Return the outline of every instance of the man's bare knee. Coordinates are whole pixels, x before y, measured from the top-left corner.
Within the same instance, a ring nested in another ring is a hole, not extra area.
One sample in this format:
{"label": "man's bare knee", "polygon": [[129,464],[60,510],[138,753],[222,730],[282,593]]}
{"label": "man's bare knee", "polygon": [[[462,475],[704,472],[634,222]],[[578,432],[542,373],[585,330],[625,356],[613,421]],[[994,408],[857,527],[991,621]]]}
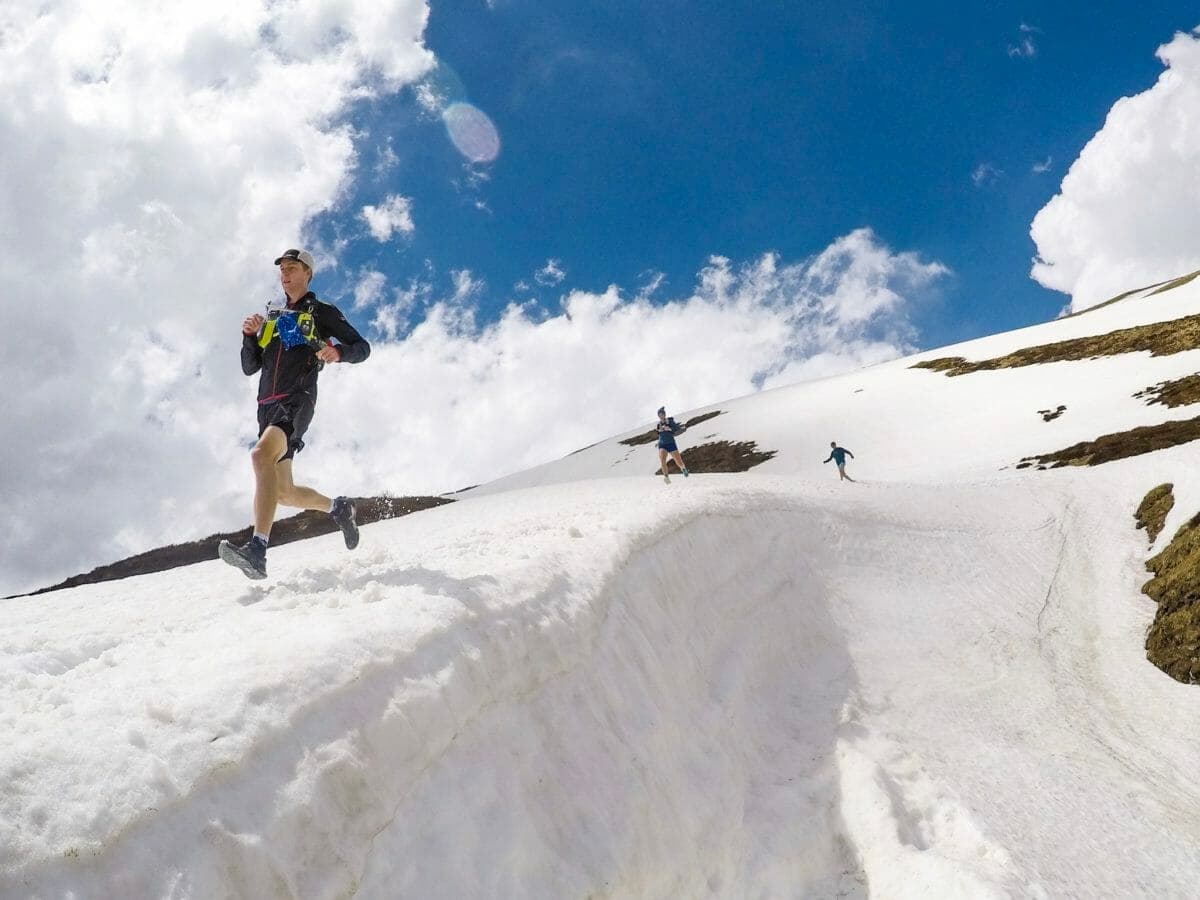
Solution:
{"label": "man's bare knee", "polygon": [[253,447],[250,452],[251,463],[253,468],[257,471],[265,471],[276,464],[279,453],[261,442]]}
{"label": "man's bare knee", "polygon": [[287,449],[287,435],[280,429],[272,425],[264,433],[250,452],[252,466],[258,472],[266,472],[276,465]]}

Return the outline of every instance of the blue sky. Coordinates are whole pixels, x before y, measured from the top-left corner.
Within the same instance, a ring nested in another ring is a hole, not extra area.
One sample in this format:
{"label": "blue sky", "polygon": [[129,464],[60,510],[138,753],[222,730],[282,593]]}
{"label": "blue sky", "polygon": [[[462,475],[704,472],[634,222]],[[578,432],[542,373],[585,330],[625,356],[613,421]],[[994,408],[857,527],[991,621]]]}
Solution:
{"label": "blue sky", "polygon": [[[773,249],[786,261],[804,260],[853,228],[868,226],[891,248],[941,262],[953,271],[912,315],[924,348],[1049,319],[1068,299],[1038,286],[1027,275],[1035,249],[1028,232],[1033,215],[1056,193],[1065,170],[1100,127],[1115,99],[1151,88],[1163,68],[1153,51],[1175,33],[1198,25],[1195,9],[1176,2],[1136,10],[1129,4],[1098,4],[1081,16],[1061,5],[991,4],[981,10],[948,3],[710,4],[612,2],[567,4],[480,0],[474,3],[433,3],[425,41],[441,63],[439,81],[490,116],[503,142],[500,156],[491,164],[467,166],[437,119],[423,112],[411,90],[357,109],[352,121],[360,131],[360,171],[345,205],[316,222],[320,236],[351,238],[340,254],[343,277],[325,281],[325,292],[344,292],[362,267],[384,272],[393,287],[417,277],[447,295],[451,271],[466,269],[486,284],[478,310],[485,321],[511,299],[535,297],[552,307],[567,289],[601,290],[612,282],[631,292],[658,272],[666,278],[656,297],[686,296],[710,254],[743,261]],[[354,213],[390,193],[412,199],[412,235],[383,244],[371,239]],[[553,258],[567,275],[560,285],[535,285],[531,276]],[[385,146],[395,155],[390,166],[380,166]]]}

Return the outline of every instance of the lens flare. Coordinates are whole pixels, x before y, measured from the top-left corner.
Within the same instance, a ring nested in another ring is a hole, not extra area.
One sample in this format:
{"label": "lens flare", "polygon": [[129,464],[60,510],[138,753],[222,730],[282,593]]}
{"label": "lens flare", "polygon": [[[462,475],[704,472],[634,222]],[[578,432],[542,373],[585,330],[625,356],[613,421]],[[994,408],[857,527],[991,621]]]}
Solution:
{"label": "lens flare", "polygon": [[455,102],[446,107],[442,115],[449,137],[461,154],[473,163],[490,163],[498,157],[500,150],[500,139],[496,128],[488,116],[476,107],[466,102]]}
{"label": "lens flare", "polygon": [[426,109],[439,115],[451,104],[464,100],[468,95],[461,78],[454,69],[440,60],[436,65],[417,86],[417,96],[419,101]]}

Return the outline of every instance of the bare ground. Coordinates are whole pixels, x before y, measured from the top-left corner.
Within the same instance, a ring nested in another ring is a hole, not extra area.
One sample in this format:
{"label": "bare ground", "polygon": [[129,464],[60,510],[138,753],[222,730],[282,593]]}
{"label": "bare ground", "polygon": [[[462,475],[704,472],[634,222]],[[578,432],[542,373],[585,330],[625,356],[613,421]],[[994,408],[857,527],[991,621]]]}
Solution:
{"label": "bare ground", "polygon": [[1173,484],[1165,483],[1152,488],[1144,497],[1134,514],[1137,530],[1146,529],[1150,544],[1154,543],[1164,526],[1167,517],[1174,505]]}
{"label": "bare ground", "polygon": [[1069,465],[1082,466],[1092,466],[1177,446],[1200,438],[1200,416],[1190,419],[1169,421],[1157,425],[1136,427],[1127,431],[1099,436],[1094,440],[1077,443],[1061,450],[1024,458],[1017,464],[1016,468],[1027,468],[1035,466],[1039,469],[1055,468]]}
{"label": "bare ground", "polygon": [[[158,548],[109,564],[98,567],[87,573],[70,577],[57,584],[31,592],[37,594],[87,584],[116,580],[136,575],[157,572],[217,558],[217,546],[225,538],[238,545],[248,541],[253,531],[249,526],[236,532],[215,534],[190,542]],[[440,497],[368,497],[353,498],[357,509],[356,521],[362,525],[409,514],[455,501]],[[271,533],[271,545],[276,546],[331,533],[338,530],[328,514],[306,511],[274,523]]]}
{"label": "bare ground", "polygon": [[[774,457],[778,451],[759,451],[755,441],[735,442],[722,441],[708,443],[682,450],[681,455],[690,473],[722,473],[743,472]],[[661,467],[653,474],[662,475]]]}
{"label": "bare ground", "polygon": [[1154,575],[1142,588],[1143,592],[1159,603],[1156,615],[1147,633],[1145,644],[1148,660],[1174,679],[1187,684],[1200,683],[1200,569],[1200,513],[1179,528],[1168,547],[1147,561],[1146,566]]}
{"label": "bare ground", "polygon": [[1134,398],[1141,398],[1146,400],[1147,405],[1161,404],[1169,408],[1173,408],[1200,402],[1200,372],[1177,379],[1161,382],[1134,394]]}
{"label": "bare ground", "polygon": [[961,357],[945,357],[917,363],[911,367],[942,372],[952,377],[980,371],[1019,367],[1059,361],[1075,361],[1134,352],[1148,352],[1153,356],[1169,355],[1200,347],[1200,314],[1174,320],[1121,329],[1102,335],[1090,336],[1025,348],[1004,356],[973,362]]}

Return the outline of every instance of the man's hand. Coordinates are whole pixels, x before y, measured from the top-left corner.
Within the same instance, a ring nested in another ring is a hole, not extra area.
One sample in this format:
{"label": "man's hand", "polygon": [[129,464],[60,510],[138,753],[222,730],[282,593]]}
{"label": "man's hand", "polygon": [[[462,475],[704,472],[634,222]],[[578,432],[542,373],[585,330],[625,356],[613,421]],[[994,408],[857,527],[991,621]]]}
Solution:
{"label": "man's hand", "polygon": [[335,346],[331,344],[325,344],[321,349],[316,352],[317,358],[323,362],[328,363],[333,363],[340,362],[341,356],[340,350]]}
{"label": "man's hand", "polygon": [[253,335],[257,334],[262,325],[265,320],[263,316],[258,314],[254,314],[245,318],[242,326],[244,335]]}

